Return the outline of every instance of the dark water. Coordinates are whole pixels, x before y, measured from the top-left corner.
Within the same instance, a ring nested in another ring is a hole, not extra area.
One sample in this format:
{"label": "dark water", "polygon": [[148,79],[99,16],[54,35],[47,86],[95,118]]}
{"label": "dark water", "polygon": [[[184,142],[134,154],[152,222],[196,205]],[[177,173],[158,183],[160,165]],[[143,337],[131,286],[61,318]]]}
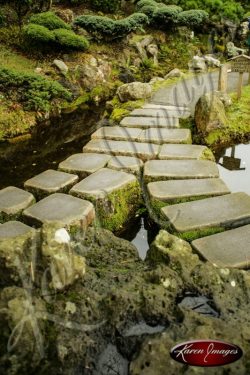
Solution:
{"label": "dark water", "polygon": [[250,144],[241,144],[239,145],[222,150],[217,157],[220,176],[227,185],[232,192],[244,192],[250,195]]}

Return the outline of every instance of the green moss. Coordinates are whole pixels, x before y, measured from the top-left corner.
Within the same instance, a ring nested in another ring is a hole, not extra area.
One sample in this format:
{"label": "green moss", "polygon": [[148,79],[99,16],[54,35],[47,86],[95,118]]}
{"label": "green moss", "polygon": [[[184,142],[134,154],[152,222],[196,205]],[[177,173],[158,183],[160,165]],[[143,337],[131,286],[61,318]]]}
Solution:
{"label": "green moss", "polygon": [[90,197],[86,197],[95,205],[97,220],[98,224],[103,228],[108,229],[112,231],[116,231],[120,230],[129,219],[134,216],[138,208],[141,204],[140,188],[139,183],[136,181],[123,188],[116,191],[107,195],[105,198],[97,199]]}
{"label": "green moss", "polygon": [[112,110],[110,117],[110,119],[118,123],[132,111],[137,108],[141,108],[145,102],[145,100],[139,100],[124,102],[126,103],[121,103],[117,95],[112,99],[113,100],[108,103]]}
{"label": "green moss", "polygon": [[202,154],[200,158],[202,160],[208,160],[215,161],[215,158],[213,152],[208,148],[206,148],[202,153]]}
{"label": "green moss", "polygon": [[249,120],[250,116],[250,86],[245,86],[242,91],[242,98],[238,101],[235,93],[231,95],[233,103],[227,110],[228,126],[222,129],[218,129],[213,131],[206,136],[205,141],[206,144],[212,147],[216,147],[216,145],[226,145],[238,140],[245,139],[249,138],[250,134],[250,124]]}
{"label": "green moss", "polygon": [[218,233],[224,232],[225,230],[224,228],[220,227],[212,227],[210,228],[202,229],[191,231],[183,232],[185,233],[175,232],[174,234],[179,237],[186,241],[191,242],[199,238],[209,236]]}

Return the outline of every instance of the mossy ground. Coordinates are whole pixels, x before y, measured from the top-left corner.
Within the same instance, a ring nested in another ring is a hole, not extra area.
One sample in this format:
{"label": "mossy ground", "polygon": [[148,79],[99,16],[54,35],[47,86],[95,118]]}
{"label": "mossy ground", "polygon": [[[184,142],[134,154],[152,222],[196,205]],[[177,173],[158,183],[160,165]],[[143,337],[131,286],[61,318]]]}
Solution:
{"label": "mossy ground", "polygon": [[145,101],[146,100],[140,99],[142,100],[129,101],[124,103],[120,102],[120,101],[117,95],[113,98],[113,100],[109,102],[110,107],[113,108],[112,113],[111,111],[110,119],[115,122],[118,123],[132,111],[135,109],[142,107]]}
{"label": "mossy ground", "polygon": [[178,232],[174,232],[173,234],[177,236],[186,241],[191,242],[199,238],[213,235],[214,234],[220,233],[225,231],[225,228],[221,227],[210,227],[212,228],[200,229],[192,231],[182,232],[184,233]]}
{"label": "mossy ground", "polygon": [[233,102],[232,106],[227,109],[228,125],[226,128],[220,129],[213,131],[205,137],[205,143],[213,148],[220,146],[225,146],[230,144],[233,142],[238,142],[250,139],[250,120],[249,122],[250,114],[250,85],[247,86],[242,89],[242,98],[239,100],[237,100],[237,96],[235,93],[231,94]]}

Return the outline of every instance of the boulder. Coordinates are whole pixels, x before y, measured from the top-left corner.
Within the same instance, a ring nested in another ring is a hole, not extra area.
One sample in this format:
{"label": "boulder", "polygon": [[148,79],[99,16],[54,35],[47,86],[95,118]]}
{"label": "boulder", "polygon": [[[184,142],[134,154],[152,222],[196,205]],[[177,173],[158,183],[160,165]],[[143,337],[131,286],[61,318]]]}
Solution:
{"label": "boulder", "polygon": [[219,91],[215,91],[214,93],[222,102],[226,108],[231,106],[232,104],[232,100],[230,96],[225,92]]}
{"label": "boulder", "polygon": [[53,63],[58,69],[61,73],[65,75],[67,74],[69,69],[67,65],[61,60],[55,59],[53,62]]}
{"label": "boulder", "polygon": [[195,56],[194,56],[192,60],[189,64],[189,68],[192,70],[197,71],[206,71],[207,69],[206,63],[204,58],[197,55]]}
{"label": "boulder", "polygon": [[158,82],[159,84],[159,82],[163,82],[164,80],[164,78],[158,77],[153,77],[149,82],[150,85],[152,85]]}
{"label": "boulder", "polygon": [[125,84],[119,87],[117,91],[117,94],[121,102],[125,102],[131,100],[146,99],[151,97],[152,93],[152,89],[150,85],[151,84],[139,82],[134,82],[132,83]]}
{"label": "boulder", "polygon": [[153,56],[154,60],[154,65],[157,66],[158,64],[158,55],[159,51],[157,45],[155,44],[150,44],[147,46],[147,50],[150,55]]}
{"label": "boulder", "polygon": [[172,70],[163,78],[166,79],[173,78],[178,77],[176,78],[183,76],[184,74],[185,73],[181,72],[181,70],[177,68],[176,68]]}
{"label": "boulder", "polygon": [[196,105],[195,112],[195,121],[198,131],[205,135],[209,133],[214,130],[223,128],[227,126],[228,122],[225,111],[224,105],[219,96],[213,92],[209,93],[203,95],[199,100]]}
{"label": "boulder", "polygon": [[217,59],[210,55],[205,55],[204,58],[207,65],[213,67],[220,67],[221,65],[220,60]]}
{"label": "boulder", "polygon": [[86,89],[90,91],[95,87],[102,84],[107,81],[111,73],[111,67],[109,62],[102,60],[101,59],[97,61],[93,56],[89,56],[83,64],[79,65],[76,69],[77,73],[79,76],[79,81],[81,85],[82,86]]}
{"label": "boulder", "polygon": [[239,48],[235,46],[233,42],[228,42],[226,46],[227,50],[227,53],[229,57],[234,57],[247,52],[246,49]]}
{"label": "boulder", "polygon": [[55,14],[59,17],[65,22],[71,24],[74,20],[74,14],[72,10],[70,9],[56,9],[55,12]]}

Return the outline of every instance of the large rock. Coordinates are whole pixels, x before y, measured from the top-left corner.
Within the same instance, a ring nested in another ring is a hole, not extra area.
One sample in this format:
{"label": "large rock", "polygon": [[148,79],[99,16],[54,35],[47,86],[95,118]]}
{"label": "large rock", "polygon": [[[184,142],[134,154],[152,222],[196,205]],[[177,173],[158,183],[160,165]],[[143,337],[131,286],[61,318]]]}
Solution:
{"label": "large rock", "polygon": [[228,122],[225,111],[225,108],[222,101],[220,99],[214,92],[205,94],[201,97],[196,105],[195,112],[195,120],[198,131],[205,135],[214,130],[224,128],[227,126]]}
{"label": "large rock", "polygon": [[125,102],[131,100],[146,99],[151,97],[152,93],[152,89],[150,85],[151,84],[139,82],[133,82],[131,83],[125,84],[119,87],[117,91],[118,96],[121,102]]}
{"label": "large rock", "polygon": [[203,71],[203,72],[207,70],[207,65],[206,67],[205,59],[202,57],[198,56],[194,56],[192,60],[189,64],[189,68],[195,71]]}
{"label": "large rock", "polygon": [[205,55],[204,58],[207,65],[213,67],[220,67],[221,65],[220,60],[219,60],[215,58],[211,55]]}
{"label": "large rock", "polygon": [[88,90],[92,90],[95,87],[102,84],[107,81],[111,73],[111,67],[110,63],[104,60],[98,60],[94,57],[90,55],[86,59],[84,63],[79,66],[76,67],[76,72],[79,76],[79,82],[84,88]]}
{"label": "large rock", "polygon": [[67,65],[61,60],[55,59],[53,62],[53,63],[58,69],[62,74],[66,75],[68,73],[69,69]]}
{"label": "large rock", "polygon": [[184,74],[180,69],[176,68],[172,70],[164,77],[164,79],[175,78],[182,77]]}

